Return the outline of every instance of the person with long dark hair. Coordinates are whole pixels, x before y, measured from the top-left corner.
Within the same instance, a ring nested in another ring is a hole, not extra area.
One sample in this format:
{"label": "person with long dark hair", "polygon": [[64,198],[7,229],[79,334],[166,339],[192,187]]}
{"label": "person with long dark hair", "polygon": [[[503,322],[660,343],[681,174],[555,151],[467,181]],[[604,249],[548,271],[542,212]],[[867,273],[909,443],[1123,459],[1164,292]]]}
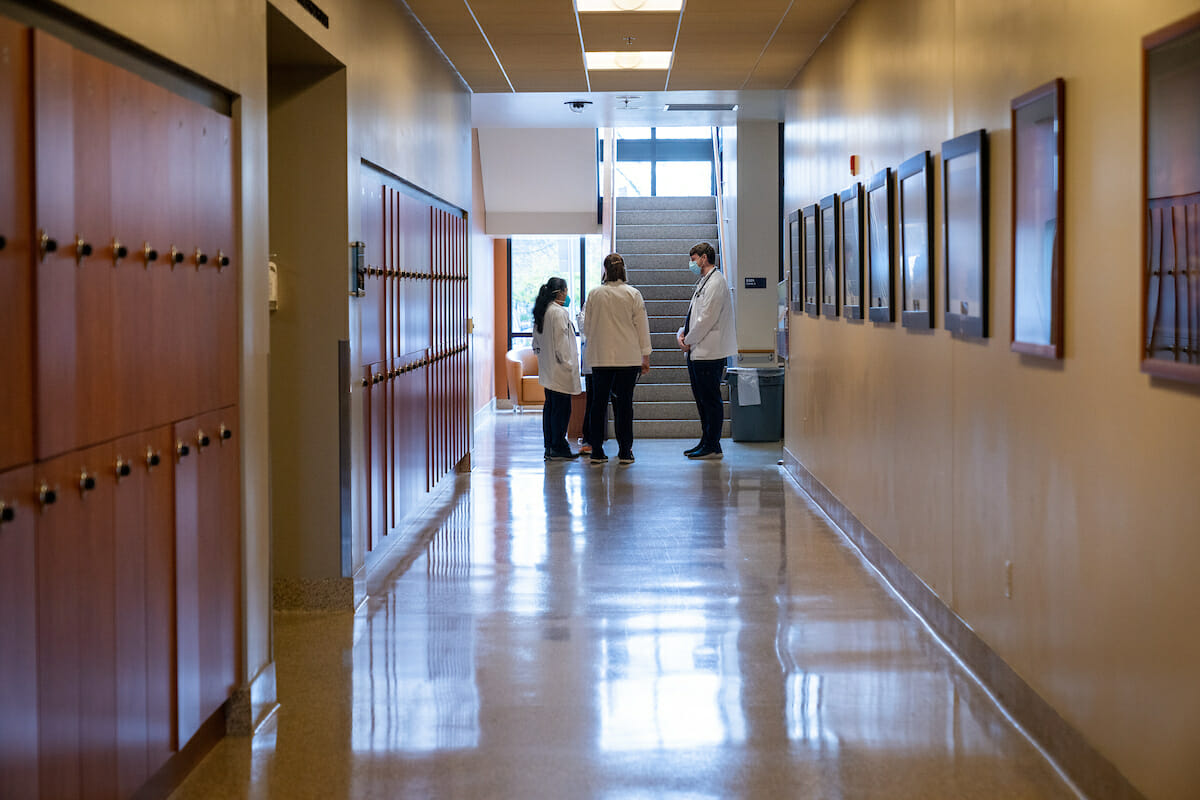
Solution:
{"label": "person with long dark hair", "polygon": [[579,455],[571,451],[566,436],[569,425],[572,403],[571,396],[581,393],[579,358],[574,324],[566,307],[570,302],[565,281],[559,277],[552,277],[541,287],[533,309],[534,327],[532,347],[538,357],[539,379],[546,397],[543,414],[544,457],[546,461],[575,459]]}
{"label": "person with long dark hair", "polygon": [[639,291],[626,283],[625,265],[621,255],[613,252],[604,259],[603,283],[588,294],[584,316],[584,335],[588,343],[587,354],[593,377],[590,417],[591,465],[602,465],[608,461],[603,446],[609,399],[611,394],[619,464],[633,464],[633,393],[639,376],[650,371],[649,359],[652,349],[648,320],[643,297]]}

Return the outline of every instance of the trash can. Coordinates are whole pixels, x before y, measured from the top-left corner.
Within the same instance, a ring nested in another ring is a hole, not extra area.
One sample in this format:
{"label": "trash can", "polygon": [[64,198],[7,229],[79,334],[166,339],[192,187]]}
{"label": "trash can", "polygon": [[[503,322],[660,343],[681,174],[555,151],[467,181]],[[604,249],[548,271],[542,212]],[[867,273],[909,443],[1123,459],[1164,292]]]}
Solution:
{"label": "trash can", "polygon": [[[757,442],[781,441],[783,437],[783,408],[784,368],[731,368],[726,371],[731,409],[731,437],[734,441]],[[754,403],[756,390],[758,403]]]}

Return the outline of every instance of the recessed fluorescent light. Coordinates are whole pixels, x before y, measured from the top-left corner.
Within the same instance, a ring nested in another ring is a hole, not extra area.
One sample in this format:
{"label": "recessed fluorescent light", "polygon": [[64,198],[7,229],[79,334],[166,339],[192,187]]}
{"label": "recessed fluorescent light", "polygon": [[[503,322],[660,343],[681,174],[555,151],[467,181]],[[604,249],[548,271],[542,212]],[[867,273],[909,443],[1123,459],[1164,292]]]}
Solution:
{"label": "recessed fluorescent light", "polygon": [[579,13],[600,12],[626,12],[630,11],[651,12],[676,12],[681,10],[684,0],[576,0],[576,8]]}
{"label": "recessed fluorescent light", "polygon": [[737,111],[738,104],[724,104],[716,103],[712,104],[700,103],[691,104],[685,103],[672,103],[664,106],[664,110],[669,111]]}
{"label": "recessed fluorescent light", "polygon": [[587,70],[612,70],[629,69],[652,70],[666,70],[670,67],[672,51],[598,51],[596,52],[585,52],[585,62]]}

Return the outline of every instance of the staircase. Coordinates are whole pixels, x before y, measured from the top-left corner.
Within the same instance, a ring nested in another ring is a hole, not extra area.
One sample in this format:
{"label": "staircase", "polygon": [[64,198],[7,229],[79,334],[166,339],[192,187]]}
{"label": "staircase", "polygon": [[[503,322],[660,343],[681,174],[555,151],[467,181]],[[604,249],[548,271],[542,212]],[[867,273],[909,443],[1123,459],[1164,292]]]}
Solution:
{"label": "staircase", "polygon": [[[697,278],[687,268],[689,250],[696,243],[707,240],[720,254],[715,197],[618,197],[615,201],[615,251],[623,255],[629,283],[642,293],[648,313],[653,351],[651,355],[651,371],[640,379],[634,395],[635,438],[700,438],[698,414],[690,388],[684,354],[679,350],[674,334],[684,322]],[[726,404],[726,419],[723,436],[729,436],[729,408]]]}

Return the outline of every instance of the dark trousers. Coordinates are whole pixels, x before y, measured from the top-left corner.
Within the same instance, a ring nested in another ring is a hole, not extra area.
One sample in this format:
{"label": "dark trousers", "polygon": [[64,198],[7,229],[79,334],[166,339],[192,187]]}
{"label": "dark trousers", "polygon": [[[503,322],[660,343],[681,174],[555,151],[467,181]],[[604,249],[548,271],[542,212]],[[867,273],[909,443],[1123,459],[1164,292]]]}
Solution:
{"label": "dark trousers", "polygon": [[[593,378],[592,374],[584,374],[585,390],[585,407],[582,425],[582,440],[584,444],[591,446],[602,446],[604,439],[602,438],[597,441],[593,442],[591,431],[591,411],[594,393]],[[607,407],[605,413],[605,422],[607,422]],[[606,427],[606,425],[602,427],[602,432]]]}
{"label": "dark trousers", "polygon": [[566,436],[569,425],[572,403],[570,395],[544,388],[545,400],[542,419],[545,451],[557,453],[562,453],[570,451]]}
{"label": "dark trousers", "polygon": [[590,436],[594,455],[599,455],[603,452],[609,397],[611,393],[615,434],[619,450],[618,455],[632,454],[633,434],[633,393],[641,370],[640,366],[627,367],[593,367],[593,385],[590,420]]}
{"label": "dark trousers", "polygon": [[708,360],[693,360],[689,358],[687,363],[689,379],[699,414],[701,425],[701,446],[710,449],[719,450],[724,417],[721,390],[721,381],[726,359]]}

